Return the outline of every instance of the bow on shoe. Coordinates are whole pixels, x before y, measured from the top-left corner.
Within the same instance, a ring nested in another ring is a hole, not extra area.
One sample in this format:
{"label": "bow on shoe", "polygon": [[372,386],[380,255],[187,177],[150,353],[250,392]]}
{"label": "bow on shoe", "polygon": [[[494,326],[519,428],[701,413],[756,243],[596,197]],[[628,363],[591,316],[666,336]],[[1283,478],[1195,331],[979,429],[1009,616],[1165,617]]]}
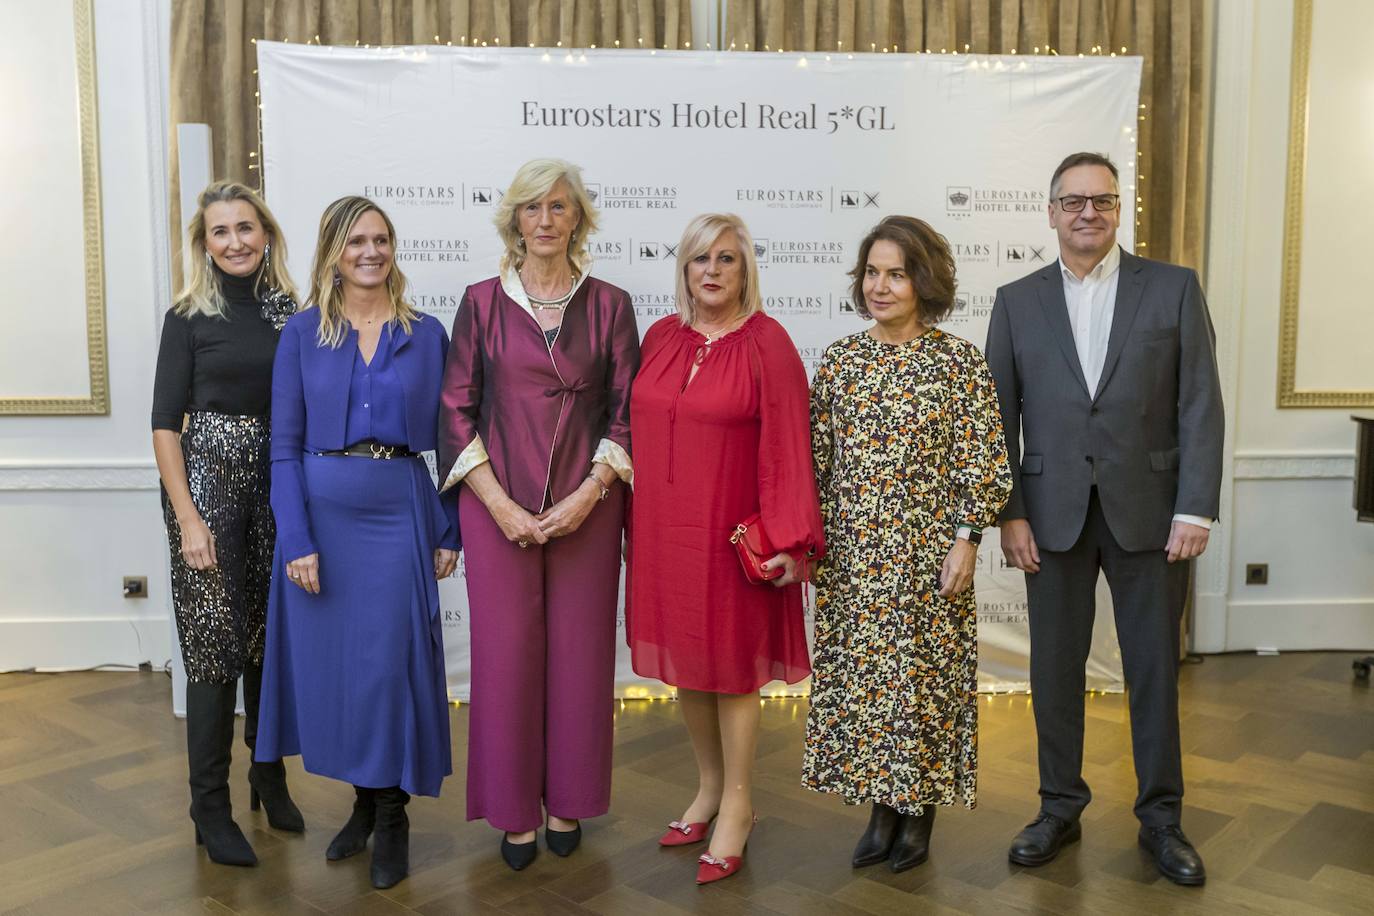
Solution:
{"label": "bow on shoe", "polygon": [[698,885],[708,884],[725,879],[737,873],[744,862],[742,856],[715,857],[708,852],[700,855],[696,879]]}
{"label": "bow on shoe", "polygon": [[680,821],[672,821],[669,825],[670,828],[679,832],[684,836],[690,836],[693,831],[693,825]]}

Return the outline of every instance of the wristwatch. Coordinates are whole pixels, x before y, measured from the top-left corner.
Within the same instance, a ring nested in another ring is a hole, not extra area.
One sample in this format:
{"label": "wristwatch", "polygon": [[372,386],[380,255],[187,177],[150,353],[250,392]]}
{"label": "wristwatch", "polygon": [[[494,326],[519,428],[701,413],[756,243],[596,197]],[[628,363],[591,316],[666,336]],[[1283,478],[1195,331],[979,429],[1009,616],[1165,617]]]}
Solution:
{"label": "wristwatch", "polygon": [[980,544],[982,539],[982,530],[970,526],[964,526],[959,526],[956,531],[956,539],[965,539],[975,546]]}

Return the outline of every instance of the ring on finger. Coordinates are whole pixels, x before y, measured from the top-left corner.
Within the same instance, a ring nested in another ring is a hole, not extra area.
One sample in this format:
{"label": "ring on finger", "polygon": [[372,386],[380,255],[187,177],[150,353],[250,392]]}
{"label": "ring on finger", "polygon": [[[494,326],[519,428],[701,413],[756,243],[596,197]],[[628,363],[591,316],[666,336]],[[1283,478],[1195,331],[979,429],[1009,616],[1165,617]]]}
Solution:
{"label": "ring on finger", "polygon": [[528,540],[522,538],[518,540],[518,546],[522,549],[527,548],[529,544]]}

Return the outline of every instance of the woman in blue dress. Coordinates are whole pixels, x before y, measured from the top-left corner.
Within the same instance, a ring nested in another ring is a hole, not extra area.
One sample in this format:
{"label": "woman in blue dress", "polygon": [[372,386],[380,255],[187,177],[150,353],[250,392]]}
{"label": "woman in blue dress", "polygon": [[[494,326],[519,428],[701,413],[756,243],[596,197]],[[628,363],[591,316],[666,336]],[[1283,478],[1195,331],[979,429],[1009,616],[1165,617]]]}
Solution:
{"label": "woman in blue dress", "polygon": [[361,852],[375,830],[371,875],[374,887],[387,888],[405,878],[408,868],[408,821],[404,808],[411,794],[438,796],[442,779],[451,773],[449,728],[437,580],[453,574],[459,542],[455,499],[439,496],[420,453],[435,448],[447,336],[438,319],[418,313],[404,297],[406,280],[394,262],[395,227],[382,211],[365,197],[345,197],[329,205],[321,219],[308,306],[284,327],[274,364],[271,499],[278,531],[270,593],[258,760],[301,753],[306,770],[354,784],[354,813],[330,845],[326,857],[333,861]]}

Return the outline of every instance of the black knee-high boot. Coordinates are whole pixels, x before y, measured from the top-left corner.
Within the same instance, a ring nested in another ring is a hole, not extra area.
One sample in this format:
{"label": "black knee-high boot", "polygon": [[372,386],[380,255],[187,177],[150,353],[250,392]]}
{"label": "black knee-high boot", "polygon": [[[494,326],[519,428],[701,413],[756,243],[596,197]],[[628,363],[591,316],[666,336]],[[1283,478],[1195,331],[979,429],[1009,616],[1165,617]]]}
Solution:
{"label": "black knee-high boot", "polygon": [[352,812],[347,822],[330,843],[326,853],[327,861],[338,861],[356,854],[365,849],[368,838],[373,832],[376,820],[376,790],[355,785],[355,800]]}
{"label": "black knee-high boot", "polygon": [[192,797],[190,816],[195,824],[197,844],[204,844],[210,858],[219,864],[251,866],[257,863],[254,851],[233,819],[228,783],[235,711],[236,685],[190,682],[187,686],[187,738],[190,788]]}
{"label": "black knee-high boot", "polygon": [[375,790],[376,813],[373,854],[371,865],[371,880],[375,888],[383,889],[391,887],[403,880],[408,874],[409,824],[405,808],[410,796],[397,786]]}
{"label": "black knee-high boot", "polygon": [[[262,763],[253,758],[248,777],[251,788],[250,808],[257,811],[260,803],[266,807],[268,822],[275,829],[301,833],[305,828],[303,816],[289,795],[284,764],[280,760]],[[247,665],[244,670],[243,679],[246,717],[244,735],[251,756],[255,749],[261,694],[261,687],[263,670],[261,666]]]}

